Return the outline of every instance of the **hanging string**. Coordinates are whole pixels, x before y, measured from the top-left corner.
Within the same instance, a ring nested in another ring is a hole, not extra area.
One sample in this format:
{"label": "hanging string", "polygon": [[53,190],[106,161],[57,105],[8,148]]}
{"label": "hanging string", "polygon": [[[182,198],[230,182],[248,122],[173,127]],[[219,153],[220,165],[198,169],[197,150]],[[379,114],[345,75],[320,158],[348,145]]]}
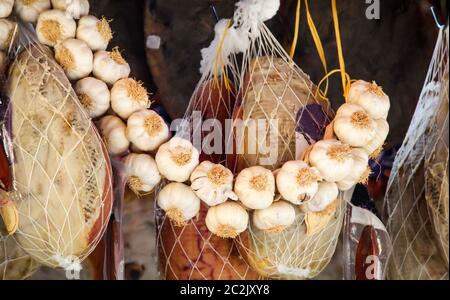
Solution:
{"label": "hanging string", "polygon": [[293,59],[295,52],[298,40],[299,30],[300,17],[301,5],[301,0],[299,0],[297,1],[296,10],[295,25],[293,41],[291,46],[290,53],[290,58]]}

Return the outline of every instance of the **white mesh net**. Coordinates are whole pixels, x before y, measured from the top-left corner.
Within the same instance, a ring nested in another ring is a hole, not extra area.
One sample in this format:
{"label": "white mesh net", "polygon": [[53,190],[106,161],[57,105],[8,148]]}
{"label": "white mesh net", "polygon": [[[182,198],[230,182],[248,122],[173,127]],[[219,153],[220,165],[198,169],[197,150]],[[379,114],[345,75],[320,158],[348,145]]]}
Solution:
{"label": "white mesh net", "polygon": [[448,44],[449,34],[447,29],[441,29],[425,82],[409,129],[406,135],[405,140],[396,157],[388,185],[385,201],[385,206],[388,217],[387,228],[392,238],[393,244],[393,251],[390,258],[387,277],[393,279],[448,279],[449,200],[448,193],[448,159],[449,155],[448,142],[449,135],[448,128],[449,99],[448,84]]}

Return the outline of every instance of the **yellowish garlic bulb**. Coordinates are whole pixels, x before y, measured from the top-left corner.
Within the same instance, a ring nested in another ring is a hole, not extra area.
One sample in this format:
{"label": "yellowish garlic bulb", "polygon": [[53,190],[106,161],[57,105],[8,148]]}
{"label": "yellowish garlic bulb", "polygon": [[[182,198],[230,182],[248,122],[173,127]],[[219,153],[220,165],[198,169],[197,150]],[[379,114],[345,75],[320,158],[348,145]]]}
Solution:
{"label": "yellowish garlic bulb", "polygon": [[17,30],[17,24],[7,19],[0,19],[0,50],[8,50],[11,45],[12,40]]}
{"label": "yellowish garlic bulb", "polygon": [[99,121],[99,129],[108,150],[111,155],[117,155],[122,153],[128,150],[130,144],[126,136],[126,126],[121,119],[115,116],[111,115],[107,115]]}
{"label": "yellowish garlic bulb", "polygon": [[93,55],[92,51],[84,41],[76,39],[67,39],[55,45],[55,59],[61,66],[64,70],[67,77],[71,80],[77,80],[84,77],[88,76],[92,72],[93,64]]}
{"label": "yellowish garlic bulb", "polygon": [[260,166],[252,166],[241,171],[236,178],[235,187],[235,192],[238,196],[239,200],[249,209],[263,209],[269,207],[274,200],[275,190],[275,181],[274,176],[271,171]]}
{"label": "yellowish garlic bulb", "polygon": [[389,125],[387,121],[383,119],[378,119],[377,121],[376,119],[377,125],[377,130],[374,138],[370,141],[363,147],[367,153],[372,158],[377,158],[380,153],[388,135],[389,131]]}
{"label": "yellowish garlic bulb", "polygon": [[143,109],[130,115],[127,121],[127,131],[126,131],[128,140],[132,143],[135,148],[141,151],[155,151],[160,145],[168,140],[170,132],[168,127],[162,117],[153,110]]}
{"label": "yellowish garlic bulb", "polygon": [[79,19],[82,16],[88,15],[90,6],[89,5],[89,1],[87,0],[51,0],[53,8],[62,10],[69,14],[69,15],[75,19]]}
{"label": "yellowish garlic bulb", "polygon": [[294,223],[296,214],[293,205],[285,201],[278,201],[271,204],[268,208],[253,211],[253,224],[258,228],[267,232],[276,234],[281,232],[290,226]]}
{"label": "yellowish garlic bulb", "polygon": [[339,194],[339,190],[335,182],[329,182],[323,181],[319,183],[319,188],[317,192],[312,199],[303,203],[301,207],[303,211],[308,212],[319,212],[325,210],[332,202],[336,200]]}
{"label": "yellowish garlic bulb", "polygon": [[74,38],[76,31],[76,23],[74,19],[67,15],[61,10],[54,9],[42,12],[39,16],[37,20],[36,31],[38,39],[41,43],[53,47],[58,43],[70,38]]}
{"label": "yellowish garlic bulb", "polygon": [[154,188],[161,180],[161,176],[158,169],[155,161],[150,155],[144,154],[140,154],[130,153],[124,160],[125,170],[127,177],[127,181],[129,188],[137,194],[151,192]]}
{"label": "yellowish garlic bulb", "polygon": [[318,181],[322,179],[319,172],[315,167],[310,167],[303,161],[298,160],[294,161],[287,161],[276,174],[276,182],[278,190],[282,197],[284,199],[294,204],[298,205],[302,203],[302,201],[306,201],[312,197],[317,192],[318,186]]}
{"label": "yellowish garlic bulb", "polygon": [[85,77],[77,82],[74,87],[74,89],[78,96],[80,102],[88,113],[91,118],[95,118],[100,116],[104,114],[109,109],[110,105],[110,92],[107,85],[104,82],[93,77]]}
{"label": "yellowish garlic bulb", "polygon": [[205,220],[206,225],[209,231],[218,236],[224,238],[234,238],[247,229],[248,225],[249,217],[248,213],[239,203],[232,201],[228,201],[215,206],[211,206],[208,210]]}
{"label": "yellowish garlic bulb", "polygon": [[118,80],[123,79],[128,77],[130,73],[130,66],[123,57],[116,46],[112,51],[105,51],[101,50],[96,52],[94,55],[94,63],[93,72],[94,76],[110,85],[115,84]]}
{"label": "yellowish garlic bulb", "polygon": [[165,211],[165,213],[173,223],[175,226],[185,226],[186,222],[198,215],[200,208],[200,200],[190,188],[190,187],[182,183],[175,182],[171,182],[164,187],[158,194],[157,201],[159,207]]}
{"label": "yellowish garlic bulb", "polygon": [[175,136],[167,142],[161,145],[158,150],[155,157],[156,162],[161,174],[170,181],[183,182],[188,180],[192,172],[199,163],[199,151],[193,146],[191,142],[185,139]]}
{"label": "yellowish garlic bulb", "polygon": [[83,17],[79,20],[76,34],[77,38],[82,40],[86,42],[90,48],[94,51],[101,50],[106,50],[109,43],[113,36],[110,25],[109,26],[109,21],[104,18],[100,19],[100,20],[94,16],[89,15]]}
{"label": "yellowish garlic bulb", "polygon": [[356,104],[344,103],[338,110],[334,122],[334,131],[339,140],[354,147],[361,147],[367,144],[375,136],[377,124],[362,107]]}
{"label": "yellowish garlic bulb", "polygon": [[149,99],[147,90],[142,84],[142,83],[130,78],[124,78],[126,79],[121,79],[114,84],[111,90],[111,107],[121,118],[126,119],[133,113],[150,107],[151,103]]}
{"label": "yellowish garlic bulb", "polygon": [[215,164],[209,161],[204,161],[198,165],[190,175],[191,187],[198,197],[209,206],[214,206],[222,203],[229,199],[236,200],[238,199],[237,195],[233,192],[233,175],[231,171],[225,167],[219,164]]}
{"label": "yellowish garlic bulb", "polygon": [[14,0],[0,0],[0,18],[6,18],[11,14],[14,3]]}
{"label": "yellowish garlic bulb", "polygon": [[390,102],[389,98],[383,91],[381,86],[379,86],[374,82],[370,83],[362,80],[359,80],[351,84],[348,95],[347,100],[350,103],[354,103],[362,106],[365,111],[374,119],[378,119],[382,118],[386,120],[390,106]]}
{"label": "yellowish garlic bulb", "polygon": [[26,22],[30,22],[35,23],[38,18],[39,14],[51,8],[50,0],[15,0],[15,12],[22,20]]}
{"label": "yellowish garlic bulb", "polygon": [[326,140],[321,140],[314,144],[309,154],[309,161],[312,166],[317,168],[324,180],[331,182],[336,182],[344,179],[350,172],[353,165],[353,161],[351,151],[352,148],[348,145],[334,139],[330,139]]}
{"label": "yellowish garlic bulb", "polygon": [[348,175],[342,180],[337,183],[338,188],[342,191],[347,191],[358,183],[362,183],[363,184],[367,183],[368,178],[370,174],[370,169],[368,165],[369,156],[364,149],[360,148],[352,148],[352,155],[354,163],[352,169]]}

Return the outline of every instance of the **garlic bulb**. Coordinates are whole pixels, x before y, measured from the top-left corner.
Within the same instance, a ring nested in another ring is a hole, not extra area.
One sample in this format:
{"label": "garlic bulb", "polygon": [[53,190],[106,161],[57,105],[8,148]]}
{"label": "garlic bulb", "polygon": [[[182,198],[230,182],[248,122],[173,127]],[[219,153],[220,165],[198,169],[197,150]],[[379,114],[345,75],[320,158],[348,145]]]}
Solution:
{"label": "garlic bulb", "polygon": [[51,8],[50,0],[15,0],[15,11],[23,21],[35,23],[41,13]]}
{"label": "garlic bulb", "polygon": [[11,14],[14,3],[14,0],[0,0],[0,18],[6,18]]}
{"label": "garlic bulb", "polygon": [[388,113],[390,106],[390,101],[388,96],[383,92],[382,87],[377,85],[375,82],[370,83],[362,80],[359,80],[351,84],[346,102],[358,104],[374,119],[387,118]]}
{"label": "garlic bulb", "polygon": [[104,82],[93,77],[85,77],[77,82],[74,87],[74,89],[78,96],[80,102],[88,113],[91,118],[95,118],[102,115],[109,109],[110,105],[110,92],[107,85]]}
{"label": "garlic bulb", "polygon": [[96,52],[94,55],[94,63],[93,72],[94,76],[102,80],[108,84],[112,85],[120,79],[127,78],[130,73],[130,66],[122,56],[120,52],[116,46],[111,52],[101,50]]}
{"label": "garlic bulb", "polygon": [[155,159],[161,174],[165,176],[168,180],[180,182],[184,182],[188,180],[192,172],[199,163],[199,151],[194,147],[190,141],[179,137],[174,137],[160,146],[156,154]]}
{"label": "garlic bulb", "polygon": [[296,214],[293,206],[289,203],[285,201],[277,201],[267,208],[253,211],[253,223],[256,227],[269,233],[279,233],[294,223]]}
{"label": "garlic bulb", "polygon": [[173,223],[177,226],[184,226],[186,222],[194,217],[199,213],[200,207],[200,200],[188,186],[182,183],[174,182],[168,184],[158,193],[157,200],[158,206],[165,211],[166,214]]}
{"label": "garlic bulb", "polygon": [[145,109],[132,113],[127,121],[127,130],[126,132],[128,140],[132,143],[134,147],[142,151],[155,151],[160,145],[168,140],[170,132],[167,125],[161,116],[152,110]]}
{"label": "garlic bulb", "polygon": [[354,148],[352,151],[353,162],[353,166],[349,174],[342,180],[337,183],[338,188],[342,191],[348,190],[358,183],[363,183],[363,184],[367,183],[368,177],[370,173],[370,169],[368,165],[369,156],[364,149],[358,148]]}
{"label": "garlic bulb", "polygon": [[94,16],[89,15],[83,17],[79,20],[76,35],[77,38],[82,40],[86,42],[90,48],[94,51],[101,50],[106,50],[108,44],[113,37],[111,29],[108,21],[104,17],[100,20]]}
{"label": "garlic bulb", "polygon": [[338,110],[334,122],[334,130],[336,135],[339,140],[354,147],[360,147],[366,145],[375,136],[376,132],[377,123],[366,113],[362,107],[356,104],[344,103]]}
{"label": "garlic bulb", "polygon": [[36,30],[37,36],[39,41],[44,44],[49,46],[54,47],[57,43],[69,38],[74,38],[76,31],[76,23],[74,19],[66,15],[63,11],[54,9],[42,12],[39,16],[37,20]]}
{"label": "garlic bulb", "polygon": [[312,197],[316,192],[318,188],[318,181],[322,179],[319,172],[315,167],[310,167],[303,161],[298,160],[294,161],[287,161],[277,173],[276,178],[276,182],[278,190],[283,198],[291,203],[299,205],[302,201],[306,201]]}
{"label": "garlic bulb", "polygon": [[318,169],[323,179],[330,182],[336,182],[344,179],[350,172],[353,165],[353,161],[351,153],[351,147],[337,140],[330,139],[328,140],[321,140],[314,144],[309,154],[309,160],[310,164]]}
{"label": "garlic bulb", "polygon": [[121,79],[114,84],[111,90],[111,107],[121,118],[126,119],[133,113],[150,107],[151,102],[150,102],[147,91],[142,83],[130,78],[124,78],[126,79]]}
{"label": "garlic bulb", "polygon": [[142,193],[142,192],[147,193],[153,190],[156,185],[161,181],[161,177],[159,172],[155,161],[150,155],[144,154],[139,154],[131,153],[124,159],[125,169],[128,185],[132,191],[133,191],[137,194]]}
{"label": "garlic bulb", "polygon": [[368,143],[363,147],[369,155],[372,158],[376,158],[380,153],[388,135],[389,131],[389,125],[387,121],[383,119],[378,119],[377,121],[376,119],[377,125],[377,130],[374,138]]}
{"label": "garlic bulb", "polygon": [[115,116],[111,115],[107,115],[99,121],[99,126],[100,132],[104,140],[109,153],[113,155],[117,155],[122,153],[129,149],[129,142],[126,137],[126,126],[121,119]]}
{"label": "garlic bulb", "polygon": [[81,40],[75,39],[67,39],[59,43],[55,47],[55,59],[61,66],[64,69],[65,73],[70,80],[77,80],[84,77],[88,76],[92,72],[93,64],[93,54],[91,50],[85,42]]}
{"label": "garlic bulb", "polygon": [[11,43],[17,29],[17,24],[14,22],[10,21],[7,19],[0,19],[0,50],[8,50],[11,45]]}
{"label": "garlic bulb", "polygon": [[231,171],[225,167],[219,164],[215,164],[209,161],[204,161],[198,165],[191,174],[190,179],[191,183],[191,187],[197,196],[208,205],[212,206],[220,204],[224,202],[228,199],[237,200],[238,198],[236,194],[232,191],[233,187],[233,175]]}
{"label": "garlic bulb", "polygon": [[260,166],[252,166],[241,171],[236,178],[235,187],[235,192],[238,196],[239,200],[249,209],[263,209],[269,207],[274,200],[275,188],[275,181],[274,176],[271,171]]}
{"label": "garlic bulb", "polygon": [[328,182],[324,181],[319,183],[319,187],[317,192],[312,199],[303,203],[301,207],[303,211],[308,212],[318,212],[322,211],[328,207],[332,202],[336,200],[339,194],[338,186],[333,182]]}
{"label": "garlic bulb", "polygon": [[247,229],[248,225],[249,217],[247,212],[241,205],[236,202],[228,201],[221,204],[209,208],[206,216],[205,221],[207,227],[209,231],[218,236],[224,238],[234,238]]}
{"label": "garlic bulb", "polygon": [[72,18],[78,19],[82,16],[89,14],[89,1],[87,0],[51,0],[53,8],[62,10],[69,14]]}

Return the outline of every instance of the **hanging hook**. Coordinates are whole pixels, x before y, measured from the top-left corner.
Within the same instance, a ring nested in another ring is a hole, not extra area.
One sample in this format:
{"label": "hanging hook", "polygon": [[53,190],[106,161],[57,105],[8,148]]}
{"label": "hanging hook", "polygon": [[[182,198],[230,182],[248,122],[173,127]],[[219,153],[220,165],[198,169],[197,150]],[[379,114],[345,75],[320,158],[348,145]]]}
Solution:
{"label": "hanging hook", "polygon": [[441,29],[446,26],[442,24],[441,25],[438,19],[437,13],[436,12],[434,6],[431,6],[430,9],[435,22],[437,27],[439,28],[437,29]]}
{"label": "hanging hook", "polygon": [[214,16],[216,20],[217,23],[219,21],[219,17],[218,15],[215,7],[214,4],[213,5],[211,2],[210,7]]}

